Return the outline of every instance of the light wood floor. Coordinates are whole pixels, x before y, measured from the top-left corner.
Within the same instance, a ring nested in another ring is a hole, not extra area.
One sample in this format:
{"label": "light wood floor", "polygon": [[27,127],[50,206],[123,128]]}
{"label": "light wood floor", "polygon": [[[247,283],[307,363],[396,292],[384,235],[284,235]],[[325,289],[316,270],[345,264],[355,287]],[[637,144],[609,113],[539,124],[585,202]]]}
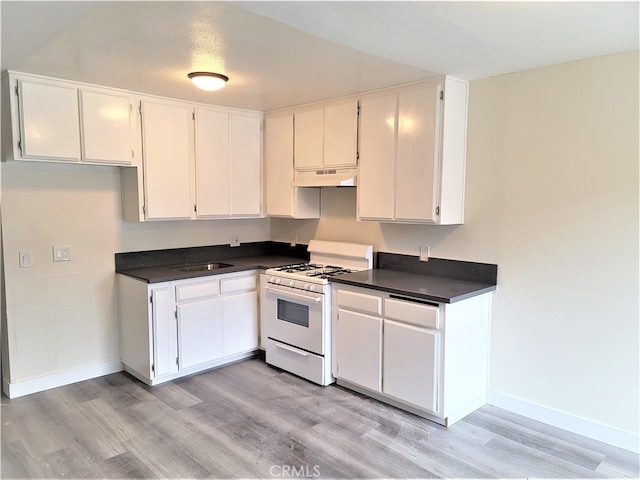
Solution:
{"label": "light wood floor", "polygon": [[2,444],[1,478],[430,478],[638,478],[638,455],[541,424],[490,406],[483,407],[449,429],[336,386],[320,387],[254,359],[150,388],[122,372],[12,400],[1,398]]}

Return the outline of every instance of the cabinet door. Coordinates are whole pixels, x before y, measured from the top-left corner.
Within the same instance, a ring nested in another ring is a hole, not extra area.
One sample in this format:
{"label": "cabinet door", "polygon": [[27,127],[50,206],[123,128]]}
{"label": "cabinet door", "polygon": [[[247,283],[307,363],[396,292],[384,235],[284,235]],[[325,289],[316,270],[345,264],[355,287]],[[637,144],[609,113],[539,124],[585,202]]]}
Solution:
{"label": "cabinet door", "polygon": [[296,169],[303,169],[307,170],[320,169],[323,167],[323,140],[324,114],[323,109],[319,109],[295,114],[294,121],[294,164]]}
{"label": "cabinet door", "polygon": [[353,383],[379,392],[381,388],[381,359],[382,337],[382,319],[342,309],[338,309],[337,323],[337,371],[338,377]]}
{"label": "cabinet door", "polygon": [[224,333],[224,357],[257,349],[258,347],[258,302],[257,291],[245,293],[222,298],[222,304],[224,323],[223,329]]}
{"label": "cabinet door", "polygon": [[193,109],[189,106],[176,103],[162,103],[142,101],[142,128],[146,219],[190,219],[193,206],[191,198],[191,164],[193,156]]}
{"label": "cabinet door", "polygon": [[357,123],[358,117],[357,113],[358,105],[357,101],[353,100],[345,104],[328,106],[324,110],[324,157],[323,166],[326,168],[356,166],[357,160]]}
{"label": "cabinet door", "polygon": [[383,393],[391,395],[397,398],[434,412],[438,412],[437,397],[438,331],[413,326],[385,319],[384,324],[384,344]]}
{"label": "cabinet door", "polygon": [[168,287],[157,288],[152,290],[152,301],[151,303],[153,327],[154,349],[154,365],[155,377],[177,372],[176,358],[177,354],[176,348],[175,325],[175,320],[170,309],[170,291]]}
{"label": "cabinet door", "polygon": [[358,218],[363,219],[393,220],[395,208],[395,156],[396,94],[386,96],[362,99],[361,103],[360,124],[360,155],[357,193],[358,197]]}
{"label": "cabinet door", "polygon": [[78,92],[76,88],[42,84],[25,81],[19,81],[19,108],[21,151],[22,158],[31,159],[48,159],[66,161],[80,161],[80,140],[78,100]]}
{"label": "cabinet door", "polygon": [[178,334],[178,351],[179,365],[181,370],[221,358],[223,354],[223,333],[221,303],[220,299],[209,299],[201,301],[183,304],[177,307]]}
{"label": "cabinet door", "polygon": [[131,122],[132,108],[128,96],[115,93],[104,93],[92,91],[80,91],[81,99],[82,155],[83,161],[89,162],[123,164],[130,164],[132,157]]}
{"label": "cabinet door", "polygon": [[266,118],[265,123],[265,140],[266,210],[267,215],[284,216],[292,216],[292,191],[296,187],[292,187],[293,175],[293,115],[286,115],[281,117]]}
{"label": "cabinet door", "polygon": [[231,167],[230,180],[230,189],[231,193],[230,214],[234,216],[260,216],[261,212],[262,188],[261,163],[261,119],[257,117],[231,114],[230,119],[231,130],[230,135],[230,163]]}
{"label": "cabinet door", "polygon": [[319,188],[300,188],[292,186],[294,169],[293,164],[293,115],[284,115],[284,116],[265,118],[265,137],[266,215],[271,216],[277,216],[297,218],[319,218]]}
{"label": "cabinet door", "polygon": [[200,108],[196,108],[196,121],[195,125],[196,147],[195,157],[196,161],[196,204],[198,217],[215,216],[228,216],[230,212],[230,174],[229,151],[229,114]]}
{"label": "cabinet door", "polygon": [[398,125],[396,163],[396,203],[395,214],[396,220],[407,221],[422,221],[433,222],[437,220],[436,212],[439,183],[438,178],[441,105],[440,95],[441,85],[437,84],[424,88],[400,93],[398,99]]}

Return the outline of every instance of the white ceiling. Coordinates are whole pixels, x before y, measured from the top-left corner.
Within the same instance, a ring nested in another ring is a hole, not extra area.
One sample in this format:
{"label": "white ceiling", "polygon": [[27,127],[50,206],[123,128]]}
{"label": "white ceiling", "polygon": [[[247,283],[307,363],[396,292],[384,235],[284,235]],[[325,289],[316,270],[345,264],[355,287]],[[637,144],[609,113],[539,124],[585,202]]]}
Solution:
{"label": "white ceiling", "polygon": [[[300,2],[134,2],[36,2],[3,0],[0,5],[2,32],[1,69],[40,74],[206,103],[267,111],[425,79],[443,73],[470,80],[639,48],[639,2],[630,2]],[[185,74],[197,70],[211,70],[230,76],[229,84],[221,91],[206,93],[193,88]]]}

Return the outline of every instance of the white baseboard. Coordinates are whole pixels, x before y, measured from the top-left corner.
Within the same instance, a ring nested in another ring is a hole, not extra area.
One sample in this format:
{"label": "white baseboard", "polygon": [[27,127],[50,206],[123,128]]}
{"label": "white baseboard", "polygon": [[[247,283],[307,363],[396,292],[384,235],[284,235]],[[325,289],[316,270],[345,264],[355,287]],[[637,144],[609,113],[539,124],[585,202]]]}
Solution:
{"label": "white baseboard", "polygon": [[15,383],[8,383],[3,378],[3,392],[10,398],[14,398],[82,381],[122,371],[123,369],[122,364],[119,359],[61,372]]}
{"label": "white baseboard", "polygon": [[492,405],[543,423],[605,443],[620,448],[636,453],[640,453],[640,438],[638,434],[618,429],[534,403],[496,391],[489,391],[487,397],[487,403]]}

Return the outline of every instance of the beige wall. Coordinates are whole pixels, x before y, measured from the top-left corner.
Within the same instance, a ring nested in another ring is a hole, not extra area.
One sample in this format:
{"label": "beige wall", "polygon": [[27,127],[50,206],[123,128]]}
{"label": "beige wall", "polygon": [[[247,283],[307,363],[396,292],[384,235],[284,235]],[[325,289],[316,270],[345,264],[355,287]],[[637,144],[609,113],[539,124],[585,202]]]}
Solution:
{"label": "beige wall", "polygon": [[[22,162],[2,163],[2,206],[7,322],[10,374],[5,380],[15,383],[119,359],[118,320],[113,254],[117,252],[229,243],[229,236],[237,234],[242,242],[269,240],[268,219],[223,221],[128,223],[121,220],[120,173],[118,168]],[[72,261],[55,263],[52,260],[52,245],[71,245]],[[18,251],[32,252],[33,264],[32,268],[18,268]]]}
{"label": "beige wall", "polygon": [[318,221],[271,220],[271,239],[288,241],[293,231],[301,242],[314,237],[372,243],[376,250],[417,255],[419,243],[430,243],[432,256],[499,264],[499,287],[494,296],[491,347],[490,387],[491,391],[627,432],[638,432],[639,361],[638,332],[638,52],[633,52],[565,64],[471,82],[468,131],[466,222],[461,226],[382,225],[355,221],[356,189],[324,189],[322,193],[322,218]]}
{"label": "beige wall", "polygon": [[[2,208],[8,341],[9,347],[10,382],[14,383],[41,376],[116,359],[119,355],[117,328],[117,301],[114,287],[113,254],[119,247],[119,174],[115,168],[21,163],[2,163]],[[72,249],[72,261],[52,263],[52,245],[69,245]],[[33,267],[18,268],[19,251],[31,252]]]}

